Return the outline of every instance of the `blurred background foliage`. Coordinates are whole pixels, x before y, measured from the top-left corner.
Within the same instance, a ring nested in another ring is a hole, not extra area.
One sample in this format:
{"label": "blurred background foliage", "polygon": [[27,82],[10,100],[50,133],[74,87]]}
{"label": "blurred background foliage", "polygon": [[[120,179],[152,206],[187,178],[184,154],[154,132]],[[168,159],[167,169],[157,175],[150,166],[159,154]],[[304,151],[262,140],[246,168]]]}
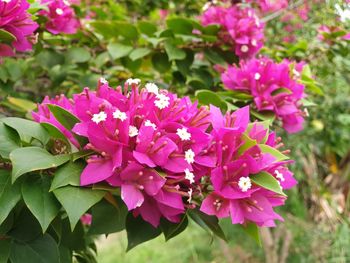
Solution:
{"label": "blurred background foliage", "polygon": [[[186,232],[166,243],[160,237],[143,245],[125,255],[126,240],[125,233],[113,235],[99,243],[100,249],[99,262],[291,262],[350,262],[349,192],[350,182],[350,51],[349,42],[342,40],[339,34],[326,35],[327,41],[320,41],[317,30],[321,25],[336,26],[349,33],[350,18],[339,17],[339,11],[350,7],[345,1],[330,1],[315,3],[309,1],[296,1],[295,8],[267,15],[264,19],[267,23],[265,48],[260,52],[280,61],[285,58],[308,62],[316,81],[308,84],[309,117],[304,131],[295,135],[284,134],[282,129],[278,129],[278,133],[283,135],[287,147],[292,150],[293,170],[299,182],[298,187],[290,191],[287,203],[281,212],[286,220],[273,230],[262,230],[263,246],[259,246],[251,239],[241,233],[242,229],[223,224],[231,232],[229,244],[225,244],[192,225]],[[237,58],[228,49],[216,45],[217,26],[202,27],[196,19],[207,1],[186,0],[170,1],[158,0],[108,1],[83,1],[83,8],[75,9],[81,18],[83,30],[74,35],[52,35],[41,30],[32,55],[24,55],[19,58],[6,58],[0,69],[0,115],[12,115],[25,116],[46,95],[64,94],[68,95],[80,91],[83,86],[94,87],[101,75],[108,79],[113,86],[133,76],[146,81],[154,81],[162,87],[175,91],[180,95],[193,95],[198,90],[208,90],[211,103],[225,104],[225,108],[235,107],[213,93],[221,88],[219,74],[213,69],[213,65],[237,62]],[[290,22],[283,22],[281,18],[288,13],[295,13],[300,5],[307,2],[311,5],[307,20],[302,20],[296,16]],[[292,33],[284,31],[286,23],[293,23],[296,29]],[[295,37],[291,42],[285,42],[285,37],[291,34]],[[203,34],[196,35],[196,29]]]}

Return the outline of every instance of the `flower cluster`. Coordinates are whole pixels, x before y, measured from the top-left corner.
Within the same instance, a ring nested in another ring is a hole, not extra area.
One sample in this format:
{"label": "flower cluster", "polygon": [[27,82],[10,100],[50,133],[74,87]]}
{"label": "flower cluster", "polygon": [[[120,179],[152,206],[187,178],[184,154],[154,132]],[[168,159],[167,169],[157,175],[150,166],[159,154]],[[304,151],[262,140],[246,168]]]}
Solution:
{"label": "flower cluster", "polygon": [[302,105],[301,100],[304,96],[304,86],[297,81],[300,79],[303,63],[296,64],[291,71],[292,66],[290,62],[286,60],[280,63],[276,63],[270,59],[266,58],[260,59],[253,59],[249,61],[240,63],[240,67],[234,66],[229,66],[226,72],[222,74],[221,78],[224,84],[227,89],[242,91],[252,95],[258,111],[273,111],[278,119],[282,120],[283,126],[286,131],[290,133],[294,133],[302,130],[303,126],[305,112],[300,109]]}
{"label": "flower cluster", "polygon": [[251,3],[256,3],[259,7],[263,13],[271,12],[275,12],[279,10],[284,9],[288,7],[288,0],[277,0],[279,1],[273,0],[249,0],[246,2]]}
{"label": "flower cluster", "polygon": [[202,25],[218,24],[222,26],[219,36],[220,40],[228,45],[233,47],[235,54],[241,58],[248,58],[253,56],[260,50],[263,45],[264,37],[264,24],[259,19],[255,13],[254,9],[248,8],[242,8],[239,6],[235,5],[227,8],[218,6],[209,7],[203,14],[201,18]]}
{"label": "flower cluster", "polygon": [[40,10],[39,15],[46,17],[48,21],[45,26],[47,30],[53,34],[58,34],[62,33],[69,34],[75,34],[80,26],[80,23],[76,16],[74,9],[70,6],[73,4],[78,4],[80,1],[60,0],[42,0],[41,3],[48,6],[47,10]]}
{"label": "flower cluster", "polygon": [[[140,79],[130,79],[125,82],[124,87],[111,88],[106,80],[102,78],[99,82],[97,91],[91,91],[87,88],[80,94],[74,95],[71,101],[62,96],[49,101],[48,97],[34,114],[34,118],[40,122],[48,122],[56,126],[72,140],[73,134],[86,137],[89,142],[82,148],[91,150],[95,153],[88,157],[86,166],[81,175],[81,185],[85,186],[103,182],[121,189],[121,197],[130,211],[137,215],[141,215],[144,220],[157,227],[162,216],[172,222],[178,222],[187,209],[193,209],[198,206],[202,212],[221,218],[231,216],[233,224],[242,224],[248,221],[254,222],[261,226],[273,226],[275,219],[281,220],[280,216],[273,211],[273,207],[284,204],[285,197],[279,191],[293,186],[297,183],[286,166],[289,162],[282,153],[277,150],[281,146],[280,138],[276,139],[274,133],[269,133],[268,129],[259,123],[249,124],[249,108],[245,107],[235,112],[223,115],[217,107],[198,107],[197,103],[192,103],[188,97],[178,98],[175,94],[159,89],[155,83],[148,83],[140,90]],[[47,105],[52,103],[60,106],[71,112],[80,120],[71,131],[63,130],[49,111]],[[263,173],[277,184],[277,193],[257,183],[252,176],[258,178]]]}
{"label": "flower cluster", "polygon": [[27,11],[30,6],[26,0],[0,0],[0,30],[4,30],[12,34],[16,39],[9,45],[0,43],[0,56],[14,56],[14,49],[21,52],[31,50],[32,48],[32,44],[35,39],[34,32],[38,27],[37,23],[36,23],[31,19],[31,15]]}

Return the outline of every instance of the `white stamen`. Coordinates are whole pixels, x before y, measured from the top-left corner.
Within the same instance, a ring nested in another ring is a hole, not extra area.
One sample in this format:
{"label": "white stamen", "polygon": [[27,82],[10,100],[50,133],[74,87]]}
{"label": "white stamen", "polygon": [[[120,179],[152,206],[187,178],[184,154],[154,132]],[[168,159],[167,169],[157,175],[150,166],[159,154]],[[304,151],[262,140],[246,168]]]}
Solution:
{"label": "white stamen", "polygon": [[152,127],[155,131],[157,129],[156,124],[152,123],[150,120],[146,120],[145,122],[145,126],[150,127]]}
{"label": "white stamen", "polygon": [[55,11],[57,15],[63,15],[63,10],[61,8],[57,8]]}
{"label": "white stamen", "polygon": [[256,74],[254,76],[255,80],[259,80],[261,77],[262,76],[258,73],[254,73]]}
{"label": "white stamen", "polygon": [[138,129],[134,126],[130,125],[132,126],[129,126],[129,135],[130,137],[134,137],[138,135]]}
{"label": "white stamen", "polygon": [[239,180],[238,184],[239,188],[243,191],[241,192],[247,192],[251,187],[252,186],[251,181],[249,177],[241,177]]}
{"label": "white stamen", "polygon": [[282,173],[277,170],[275,170],[275,172],[276,178],[283,182],[284,180],[285,182],[285,179]]}
{"label": "white stamen", "polygon": [[188,149],[190,150],[185,151],[185,159],[189,164],[194,163],[194,161],[195,153],[191,150],[193,149]]}
{"label": "white stamen", "polygon": [[191,135],[187,130],[187,128],[183,127],[185,128],[178,128],[176,133],[180,138],[183,141],[187,141],[191,139]]}
{"label": "white stamen", "polygon": [[103,111],[99,112],[101,113],[95,114],[94,114],[91,120],[97,124],[99,124],[101,122],[105,121],[107,118],[107,114]]}
{"label": "white stamen", "polygon": [[257,41],[254,39],[253,38],[251,42],[252,46],[256,47],[257,45]]}
{"label": "white stamen", "polygon": [[158,95],[159,90],[157,85],[153,83],[147,83],[145,86],[146,90],[150,93],[155,93],[153,94]]}
{"label": "white stamen", "polygon": [[192,185],[194,182],[194,174],[191,172],[190,171],[187,167],[184,171],[185,173],[185,179],[189,180],[189,181]]}
{"label": "white stamen", "polygon": [[127,119],[127,117],[126,113],[121,111],[118,109],[116,109],[113,113],[113,118],[117,119],[121,119],[119,120],[123,121]]}
{"label": "white stamen", "polygon": [[136,85],[140,84],[141,80],[137,78],[134,79],[130,78],[126,80],[126,83],[129,85],[135,84]]}
{"label": "white stamen", "polygon": [[193,191],[191,187],[187,193],[189,194],[189,198],[187,200],[188,203],[191,203],[192,201],[192,197]]}
{"label": "white stamen", "polygon": [[246,45],[242,45],[240,50],[244,53],[248,52],[249,51],[249,47]]}
{"label": "white stamen", "polygon": [[100,79],[100,83],[104,84],[108,84],[108,82],[105,78],[101,77]]}
{"label": "white stamen", "polygon": [[169,101],[169,97],[165,96],[167,95],[162,94],[158,94],[157,96],[157,100],[154,101],[156,107],[160,109],[163,109],[169,106],[170,102]]}

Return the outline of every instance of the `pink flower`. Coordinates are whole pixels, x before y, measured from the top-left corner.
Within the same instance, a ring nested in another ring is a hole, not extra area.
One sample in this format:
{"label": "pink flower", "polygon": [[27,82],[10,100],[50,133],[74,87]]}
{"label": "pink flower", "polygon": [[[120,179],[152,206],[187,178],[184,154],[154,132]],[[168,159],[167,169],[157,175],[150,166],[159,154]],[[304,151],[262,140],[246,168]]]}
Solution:
{"label": "pink flower", "polygon": [[87,213],[83,215],[80,219],[83,225],[85,225],[90,226],[92,222],[92,215]]}
{"label": "pink flower", "polygon": [[[49,10],[40,10],[39,15],[45,16],[48,20],[46,24],[46,29],[53,34],[58,34],[62,33],[69,34],[75,34],[80,26],[80,22],[76,16],[74,9],[70,6],[70,2],[65,0],[42,0],[42,4],[47,4]],[[74,1],[72,4],[76,4]]]}
{"label": "pink flower", "polygon": [[211,6],[207,9],[201,17],[201,21],[203,25],[219,24],[221,26],[221,30],[219,33],[219,39],[229,46],[231,46],[237,56],[241,58],[249,58],[255,55],[260,50],[263,45],[264,37],[264,23],[261,22],[255,13],[254,9],[248,8],[242,8],[236,5],[228,8]]}
{"label": "pink flower", "polygon": [[14,49],[21,52],[28,51],[32,49],[32,44],[35,38],[34,31],[38,28],[38,24],[31,20],[31,15],[27,11],[30,6],[26,0],[11,0],[7,1],[0,1],[0,29],[8,32],[15,36],[16,40],[12,42],[10,46],[6,44],[0,44],[0,56],[14,56]]}
{"label": "pink flower", "polygon": [[275,12],[277,11],[288,7],[288,1],[286,0],[248,0],[247,2],[253,3],[257,3],[259,7],[263,13],[271,12]]}
{"label": "pink flower", "polygon": [[281,119],[283,126],[288,132],[292,133],[300,131],[303,127],[304,115],[301,109],[302,104],[301,99],[305,96],[304,91],[304,86],[298,82],[301,72],[302,66],[296,66],[292,73],[290,69],[290,62],[286,61],[279,63],[274,63],[271,59],[265,58],[255,59],[245,62],[241,62],[240,67],[233,66],[229,66],[227,70],[221,77],[224,84],[227,89],[238,90],[251,94],[254,98],[255,106],[258,111],[273,111],[277,118]]}

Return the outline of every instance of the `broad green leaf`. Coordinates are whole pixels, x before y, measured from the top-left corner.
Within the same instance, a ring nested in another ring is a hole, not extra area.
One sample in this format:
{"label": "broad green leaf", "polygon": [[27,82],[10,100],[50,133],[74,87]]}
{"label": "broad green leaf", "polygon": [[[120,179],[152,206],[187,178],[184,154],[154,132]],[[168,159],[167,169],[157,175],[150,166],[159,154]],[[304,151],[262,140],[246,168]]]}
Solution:
{"label": "broad green leaf", "polygon": [[274,148],[264,144],[259,144],[259,147],[263,153],[268,153],[275,157],[276,159],[276,161],[281,161],[289,159],[289,157],[281,153],[281,152]]}
{"label": "broad green leaf", "polygon": [[62,205],[66,211],[68,215],[72,231],[82,215],[91,207],[102,199],[106,192],[98,190],[92,190],[88,188],[76,187],[70,186],[66,186],[54,190],[53,192]]}
{"label": "broad green leaf", "polygon": [[167,71],[171,68],[171,62],[169,62],[169,59],[166,53],[155,53],[152,57],[152,63],[154,68],[161,73],[165,73]]}
{"label": "broad green leaf", "polygon": [[10,255],[11,247],[11,241],[10,239],[6,239],[2,240],[0,238],[0,262],[3,263],[7,263]]}
{"label": "broad green leaf", "polygon": [[247,234],[256,241],[256,243],[260,246],[262,245],[260,235],[259,233],[259,229],[257,225],[251,222],[248,222],[244,227],[242,224],[242,227]]}
{"label": "broad green leaf", "polygon": [[60,244],[59,247],[60,259],[60,263],[72,263],[73,258],[72,253],[72,251],[66,247]]}
{"label": "broad green leaf", "polygon": [[165,40],[164,46],[169,59],[170,60],[181,60],[186,58],[186,52],[177,47],[169,40],[167,40],[166,42]]}
{"label": "broad green leaf", "polygon": [[15,36],[16,35],[14,35],[9,32],[2,29],[0,29],[0,43],[11,44],[13,42],[17,40]]}
{"label": "broad green leaf", "polygon": [[194,55],[193,51],[189,50],[186,50],[186,58],[181,60],[176,60],[175,62],[178,69],[184,76],[186,76],[190,74],[190,70],[194,60]]}
{"label": "broad green leaf", "polygon": [[137,25],[140,32],[147,35],[147,36],[151,36],[157,31],[157,27],[154,24],[147,21],[139,21]]}
{"label": "broad green leaf", "polygon": [[72,156],[72,161],[74,162],[79,159],[82,158],[86,157],[93,154],[95,152],[91,150],[81,150],[81,151],[73,153],[71,156]]}
{"label": "broad green leaf", "polygon": [[151,53],[151,50],[148,48],[137,48],[133,50],[129,55],[129,56],[132,61],[135,61],[136,60],[144,57]]}
{"label": "broad green leaf", "polygon": [[115,28],[115,27],[109,20],[108,22],[104,21],[94,21],[89,24],[95,29],[95,30],[92,32],[101,34],[102,36],[108,39],[116,36],[117,34]]}
{"label": "broad green leaf", "polygon": [[211,35],[215,36],[217,35],[221,28],[222,27],[218,24],[212,24],[207,26],[206,26],[201,29],[202,33],[206,35]]}
{"label": "broad green leaf", "polygon": [[209,90],[200,90],[196,91],[195,95],[198,100],[200,104],[209,105],[211,104],[225,110],[227,109],[227,105],[225,101],[218,95],[214,92]]}
{"label": "broad green leaf", "polygon": [[54,240],[50,235],[46,234],[30,242],[26,242],[24,243],[20,242],[16,242],[16,241],[12,243],[11,250],[10,259],[12,263],[49,263],[47,262],[54,263],[60,263],[58,246]]}
{"label": "broad green leaf", "polygon": [[226,61],[219,55],[221,54],[216,53],[214,50],[210,49],[206,49],[204,52],[205,57],[211,62],[214,64],[225,65],[223,66],[227,65]]}
{"label": "broad green leaf", "polygon": [[153,227],[152,225],[147,222],[143,220],[141,216],[134,217],[132,213],[127,214],[126,223],[126,227],[128,242],[127,251],[128,251],[140,244],[155,238],[161,234],[161,230],[158,228]]}
{"label": "broad green leaf", "polygon": [[0,121],[0,155],[4,158],[9,159],[9,155],[11,151],[20,147],[20,140],[18,135],[16,131],[9,127],[5,125]]}
{"label": "broad green leaf", "polygon": [[52,138],[61,140],[62,141],[67,145],[69,151],[70,149],[71,151],[71,147],[70,143],[64,134],[55,126],[49,123],[43,122],[41,123],[40,123],[46,130]]}
{"label": "broad green leaf", "polygon": [[226,241],[227,240],[225,235],[219,224],[218,218],[217,217],[208,215],[204,213],[197,209],[193,209],[188,211],[188,213],[191,218],[200,226],[204,229],[208,231],[209,230],[214,234],[222,239]]}
{"label": "broad green leaf", "polygon": [[240,155],[244,153],[245,151],[254,146],[258,144],[257,143],[256,140],[251,139],[248,135],[244,134],[242,134],[243,141],[244,141],[243,145],[240,146],[238,150],[238,154]]}
{"label": "broad green leaf", "polygon": [[40,224],[44,233],[58,213],[60,208],[60,206],[53,194],[49,192],[50,184],[50,178],[43,176],[44,177],[36,176],[29,176],[22,184],[22,193],[24,201],[28,208],[32,213],[36,217]]}
{"label": "broad green leaf", "polygon": [[7,101],[14,105],[15,106],[20,110],[25,112],[29,112],[34,110],[35,108],[36,110],[37,105],[31,101],[19,98],[11,97],[7,97]]}
{"label": "broad green leaf", "polygon": [[160,227],[164,235],[166,241],[167,241],[183,232],[187,227],[188,225],[188,221],[187,214],[184,214],[180,222],[178,223],[173,223],[164,218],[161,218],[161,220]]}
{"label": "broad green leaf", "polygon": [[82,163],[78,162],[70,162],[58,168],[54,175],[52,183],[50,188],[50,192],[58,188],[69,185],[74,186],[80,186],[80,176],[83,170],[84,166]]}
{"label": "broad green leaf", "polygon": [[114,60],[127,56],[133,49],[133,47],[124,45],[119,43],[110,43],[109,45],[108,43],[107,49],[109,53]]}
{"label": "broad green leaf", "polygon": [[71,229],[69,221],[66,217],[62,222],[62,236],[60,244],[68,248],[68,249],[77,251],[80,250],[84,250],[86,247],[86,239],[85,241],[86,234],[84,228],[81,221],[78,222],[73,232]]}
{"label": "broad green leaf", "polygon": [[250,110],[250,114],[254,116],[260,120],[264,121],[266,120],[270,120],[272,122],[275,118],[275,113],[271,111],[261,111],[259,112],[255,110],[251,109]]}
{"label": "broad green leaf", "polygon": [[128,22],[122,21],[113,21],[112,23],[114,27],[114,31],[118,33],[117,34],[128,40],[137,40],[139,35],[137,28],[132,24]]}
{"label": "broad green leaf", "polygon": [[191,35],[194,28],[192,23],[189,19],[185,18],[175,17],[177,18],[171,18],[166,21],[168,28],[172,29],[175,34],[184,34]]}
{"label": "broad green leaf", "polygon": [[223,96],[229,99],[232,98],[236,100],[245,101],[250,100],[254,97],[253,96],[244,92],[233,90],[225,90],[227,91],[222,91],[217,93],[221,96]]}
{"label": "broad green leaf", "polygon": [[44,144],[44,145],[48,142],[50,138],[48,133],[47,132],[40,124],[33,121],[28,120],[14,117],[7,117],[9,118],[5,118],[1,119],[2,122],[9,126],[17,131],[23,141],[30,142],[30,138],[34,138],[38,140]]}
{"label": "broad green leaf", "polygon": [[16,149],[10,153],[10,159],[12,163],[13,167],[12,174],[12,182],[15,182],[17,178],[26,173],[34,171],[41,170],[58,167],[59,166],[66,162],[70,159],[70,155],[53,155],[48,152],[44,149],[39,147],[26,147],[24,148],[20,148]]}
{"label": "broad green leaf", "polygon": [[5,235],[11,230],[14,224],[14,211],[12,211],[7,217],[0,225],[0,236]]}
{"label": "broad green leaf", "polygon": [[12,210],[21,198],[21,187],[20,182],[17,182],[13,184],[11,184],[11,178],[10,171],[2,170],[0,170],[0,208],[1,206],[0,213],[0,224],[2,224]]}
{"label": "broad green leaf", "polygon": [[258,185],[264,188],[279,194],[286,196],[283,192],[281,187],[277,180],[270,174],[266,172],[260,172],[260,173],[253,175],[250,176],[250,178],[254,184]]}
{"label": "broad green leaf", "polygon": [[66,57],[68,62],[73,63],[83,63],[89,61],[91,58],[91,56],[88,50],[89,49],[87,49],[80,47],[73,47],[69,49],[68,50],[66,53]]}
{"label": "broad green leaf", "polygon": [[[127,208],[120,198],[118,200],[118,207],[114,206],[105,200],[101,200],[100,202],[93,206],[91,210],[92,214],[92,223],[89,229],[89,234],[95,235],[102,234],[108,234],[117,232],[121,231],[125,229],[125,222],[128,212]],[[108,215],[108,217],[105,216]]]}

